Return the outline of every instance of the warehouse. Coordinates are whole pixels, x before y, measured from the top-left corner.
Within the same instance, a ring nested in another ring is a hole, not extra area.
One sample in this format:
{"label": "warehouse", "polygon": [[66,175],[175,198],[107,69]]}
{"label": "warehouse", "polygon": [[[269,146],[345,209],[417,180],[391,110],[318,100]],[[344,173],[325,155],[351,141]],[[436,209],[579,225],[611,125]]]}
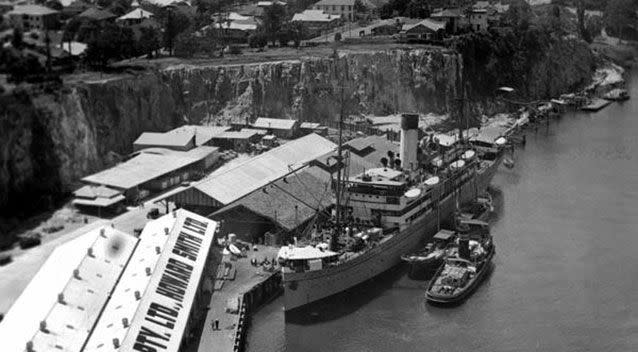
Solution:
{"label": "warehouse", "polygon": [[[313,221],[327,215],[325,211],[333,203],[333,193],[331,187],[331,175],[335,175],[339,167],[334,161],[337,153],[333,151],[316,158],[307,166],[245,196],[217,211],[210,217],[224,223],[223,234],[233,233],[243,240],[250,242],[263,242],[266,231],[275,236],[275,242],[281,244],[291,241],[294,236],[303,237],[302,233],[310,229]],[[374,165],[351,153],[348,159],[348,168],[344,176],[358,174],[367,169],[372,169]]]}
{"label": "warehouse", "polygon": [[52,253],[7,313],[0,327],[0,336],[3,336],[2,351],[11,352],[36,351],[80,351],[100,313],[137,243],[137,238],[108,227],[101,227],[90,231],[57,247]]}
{"label": "warehouse", "polygon": [[328,140],[315,134],[311,134],[290,142],[254,157],[232,168],[205,179],[178,193],[170,195],[166,200],[173,202],[179,207],[183,207],[200,214],[207,215],[243,197],[273,181],[277,180],[303,167],[314,159],[334,150],[337,146]]}
{"label": "warehouse", "polygon": [[242,130],[240,131],[227,131],[216,135],[211,138],[211,144],[223,150],[230,149],[240,152],[244,152],[248,151],[252,143],[258,143],[261,138],[261,134],[254,130]]}
{"label": "warehouse", "polygon": [[83,178],[82,182],[86,185],[76,191],[74,204],[82,209],[108,211],[125,203],[135,204],[155,192],[161,191],[196,177],[203,176],[207,170],[214,166],[219,157],[218,147],[202,146],[186,152],[182,152],[159,148],[152,148],[143,150],[130,159],[113,167]]}
{"label": "warehouse", "polygon": [[252,125],[253,128],[267,131],[269,134],[273,134],[280,138],[288,139],[292,139],[298,135],[299,126],[299,122],[295,120],[287,119],[283,119],[269,118],[259,117]]}
{"label": "warehouse", "polygon": [[[56,248],[9,311],[0,327],[0,336],[3,336],[2,351],[13,352],[33,351],[101,352],[132,351],[150,341],[139,338],[141,330],[150,329],[164,335],[165,351],[176,352],[189,343],[194,329],[201,325],[212,290],[211,273],[215,258],[211,249],[218,223],[184,210],[177,210],[148,223],[138,238],[108,227],[96,228]],[[167,311],[173,320],[169,326],[162,318]]]}

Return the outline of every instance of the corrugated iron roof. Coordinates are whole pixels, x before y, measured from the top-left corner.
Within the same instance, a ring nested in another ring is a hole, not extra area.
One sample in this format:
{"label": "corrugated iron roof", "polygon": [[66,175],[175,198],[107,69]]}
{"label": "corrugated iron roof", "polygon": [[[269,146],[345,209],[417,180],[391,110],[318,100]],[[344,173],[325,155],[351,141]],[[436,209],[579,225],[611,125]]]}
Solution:
{"label": "corrugated iron roof", "polygon": [[188,145],[196,134],[192,131],[181,130],[179,133],[167,133],[145,132],[140,135],[134,142],[134,145],[143,146],[151,146],[184,147]]}
{"label": "corrugated iron roof", "polygon": [[[134,237],[109,227],[99,227],[57,247],[52,253],[11,308],[0,326],[0,336],[2,336],[2,351],[13,352],[24,352],[27,341],[33,341],[35,351],[80,351],[100,312],[112,290],[137,241]],[[45,321],[47,333],[39,332],[41,321]],[[74,277],[74,269],[78,269],[79,280]],[[59,293],[62,293],[63,305],[59,301]],[[88,248],[92,248],[92,255],[88,254]],[[115,244],[118,248],[113,250]]]}
{"label": "corrugated iron roof", "polygon": [[82,180],[87,183],[110,186],[122,189],[129,189],[159,177],[163,175],[199,161],[216,152],[218,148],[206,146],[202,146],[186,152],[172,151],[168,151],[164,154],[146,153],[143,152],[129,160],[119,164],[111,168],[83,178]]}
{"label": "corrugated iron roof", "polygon": [[269,118],[260,117],[251,125],[255,128],[268,129],[282,129],[289,130],[293,129],[298,120],[287,119],[283,119]]}
{"label": "corrugated iron roof", "polygon": [[284,178],[275,182],[262,190],[255,191],[226,207],[217,214],[232,214],[236,207],[241,206],[263,217],[267,218],[288,231],[293,230],[317,214],[317,210],[322,210],[331,204],[330,174],[316,167],[307,167]]}
{"label": "corrugated iron roof", "polygon": [[267,184],[280,178],[302,167],[310,161],[335,149],[336,145],[328,140],[316,134],[311,134],[285,144],[255,157],[225,172],[206,179],[192,186],[222,204],[229,204]]}

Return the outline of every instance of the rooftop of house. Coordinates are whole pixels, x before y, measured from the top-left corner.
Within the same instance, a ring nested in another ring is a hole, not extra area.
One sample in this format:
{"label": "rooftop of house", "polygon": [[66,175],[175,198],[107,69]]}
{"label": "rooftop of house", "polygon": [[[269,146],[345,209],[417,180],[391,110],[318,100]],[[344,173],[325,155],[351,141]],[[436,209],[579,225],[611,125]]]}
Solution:
{"label": "rooftop of house", "polygon": [[97,7],[91,7],[78,15],[78,17],[86,19],[88,19],[96,21],[100,21],[112,19],[117,17],[116,15],[109,11],[96,8]]}
{"label": "rooftop of house", "polygon": [[329,22],[338,20],[341,18],[340,15],[333,15],[323,12],[323,10],[305,10],[301,13],[297,13],[293,15],[292,21],[306,22]]}
{"label": "rooftop of house", "polygon": [[58,13],[58,11],[53,10],[47,7],[38,5],[16,5],[13,9],[6,14],[9,15],[23,15],[38,16],[54,14]]}
{"label": "rooftop of house", "polygon": [[441,21],[437,21],[429,19],[425,19],[421,21],[414,24],[410,24],[402,26],[402,31],[408,32],[409,31],[420,26],[422,26],[436,32],[436,31],[443,30],[445,29],[446,23]]}
{"label": "rooftop of house", "polygon": [[314,4],[314,6],[354,6],[356,0],[320,0],[320,1]]}
{"label": "rooftop of house", "polygon": [[133,10],[124,15],[119,17],[116,19],[117,21],[132,20],[139,20],[153,17],[155,15],[151,12],[147,11],[140,8],[137,8]]}

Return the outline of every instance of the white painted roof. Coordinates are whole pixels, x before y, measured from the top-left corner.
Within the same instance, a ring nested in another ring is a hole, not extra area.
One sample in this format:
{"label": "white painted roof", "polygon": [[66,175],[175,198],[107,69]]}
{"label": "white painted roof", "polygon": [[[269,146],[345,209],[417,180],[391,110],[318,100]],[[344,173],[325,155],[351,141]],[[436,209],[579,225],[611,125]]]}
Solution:
{"label": "white painted roof", "polygon": [[[172,229],[175,223],[176,219],[172,214],[168,214],[147,223],[140,235],[138,245],[121,277],[117,286],[104,310],[100,319],[89,339],[84,350],[88,352],[114,352],[120,350],[113,345],[113,340],[117,339],[121,343],[129,329],[131,323],[141,301],[136,299],[135,292],[139,292],[140,297],[145,295],[147,287],[152,276],[147,275],[147,268],[153,272],[162,251],[169,237],[165,232],[165,228]],[[128,322],[128,326],[124,326],[123,322],[125,318]]]}
{"label": "white painted roof", "polygon": [[[178,351],[184,335],[193,304],[209,254],[217,223],[209,219],[184,210],[176,211],[177,219],[163,251],[158,260],[145,293],[140,302],[132,321],[131,326],[122,343],[121,351],[132,351],[138,336],[143,329],[149,329],[160,335],[165,339],[160,340],[147,337],[152,342],[159,342],[166,347],[164,351]],[[160,282],[164,279],[163,284],[167,284],[167,278],[179,282],[183,282],[185,286],[183,297],[168,297],[157,292]],[[172,327],[165,326],[166,319],[157,316],[147,321],[147,314],[152,304],[173,310],[176,314],[172,318]],[[190,256],[180,255],[176,246],[187,243],[191,247],[196,243],[197,251],[189,251]],[[188,277],[185,282],[173,274],[176,267],[180,268],[179,277]],[[204,224],[203,227],[192,222]],[[189,236],[188,240],[183,236]]]}
{"label": "white painted roof", "polygon": [[270,129],[282,129],[289,130],[293,128],[297,122],[297,120],[288,119],[284,119],[268,118],[260,117],[251,125],[255,128]]}
{"label": "white painted roof", "polygon": [[44,15],[48,15],[58,13],[58,11],[53,10],[47,7],[38,5],[16,5],[13,9],[6,14],[9,15],[29,15],[33,16]]}
{"label": "white painted roof", "polygon": [[[79,351],[116,282],[138,239],[109,227],[100,227],[65,243],[56,248],[11,308],[0,325],[0,336],[3,352],[23,352],[28,341],[33,341],[35,351]],[[46,328],[49,333],[39,331],[41,321],[46,321]],[[58,293],[63,293],[64,305],[58,302]],[[73,274],[74,269],[78,269],[80,280],[76,279]],[[93,257],[87,254],[88,247],[93,249]],[[99,235],[103,228],[105,237]]]}
{"label": "white painted roof", "polygon": [[155,146],[174,146],[183,147],[188,145],[194,137],[194,132],[186,133],[170,134],[164,133],[148,132],[144,132],[134,141],[134,145],[138,145],[142,146],[146,145]]}
{"label": "white painted roof", "polygon": [[334,21],[340,19],[340,15],[333,15],[323,12],[323,10],[306,10],[302,12],[294,14],[292,21],[309,22],[329,22]]}
{"label": "white painted roof", "polygon": [[116,19],[116,21],[119,21],[133,19],[143,19],[150,18],[154,16],[154,14],[148,11],[144,10],[140,8],[136,8],[128,13]]}

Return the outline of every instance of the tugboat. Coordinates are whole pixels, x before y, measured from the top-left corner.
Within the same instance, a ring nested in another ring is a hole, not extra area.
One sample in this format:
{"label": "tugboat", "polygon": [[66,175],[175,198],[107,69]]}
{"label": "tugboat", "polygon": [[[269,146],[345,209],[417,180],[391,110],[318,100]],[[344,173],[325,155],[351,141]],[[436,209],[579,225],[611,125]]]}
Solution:
{"label": "tugboat", "polygon": [[461,220],[458,249],[455,256],[453,252],[445,261],[429,284],[426,294],[427,301],[431,303],[446,304],[460,303],[464,300],[474,291],[487,275],[495,249],[487,223],[476,220]]}
{"label": "tugboat", "polygon": [[408,276],[413,279],[427,278],[430,275],[443,264],[445,257],[455,244],[456,232],[446,229],[442,229],[433,236],[433,241],[428,243],[422,250],[409,254],[401,256],[401,259],[409,264],[410,268]]}

